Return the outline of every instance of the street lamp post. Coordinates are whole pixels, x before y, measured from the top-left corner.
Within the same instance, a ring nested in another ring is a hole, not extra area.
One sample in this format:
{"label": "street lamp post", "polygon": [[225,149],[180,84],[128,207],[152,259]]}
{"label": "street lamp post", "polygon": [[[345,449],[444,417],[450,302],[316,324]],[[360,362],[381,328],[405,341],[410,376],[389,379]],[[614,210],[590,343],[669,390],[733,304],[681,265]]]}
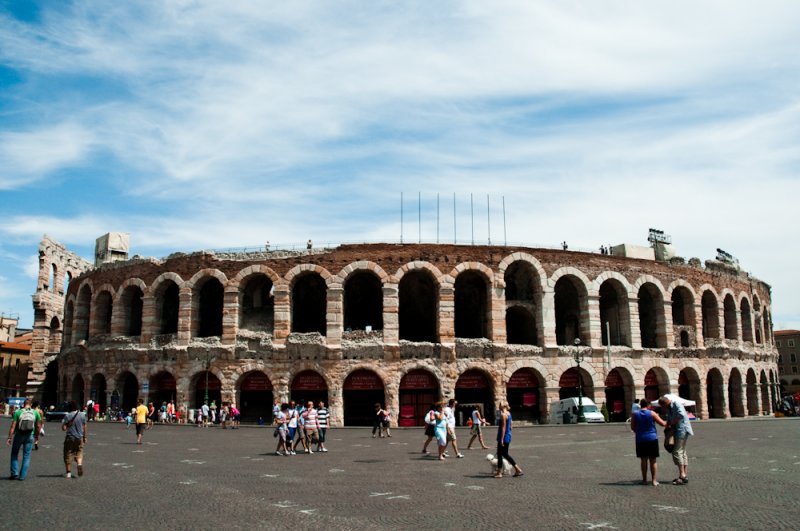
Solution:
{"label": "street lamp post", "polygon": [[205,384],[204,403],[208,405],[209,397],[209,388],[208,390],[209,379],[210,363],[211,357],[210,350],[208,349],[206,350],[205,379]]}
{"label": "street lamp post", "polygon": [[580,338],[576,338],[574,341],[575,348],[573,354],[574,359],[577,365],[577,370],[579,378],[579,389],[578,416],[577,423],[585,423],[586,419],[584,415],[582,397],[583,399],[582,380],[582,375],[580,369],[580,364],[584,359],[584,355],[580,347],[581,342]]}

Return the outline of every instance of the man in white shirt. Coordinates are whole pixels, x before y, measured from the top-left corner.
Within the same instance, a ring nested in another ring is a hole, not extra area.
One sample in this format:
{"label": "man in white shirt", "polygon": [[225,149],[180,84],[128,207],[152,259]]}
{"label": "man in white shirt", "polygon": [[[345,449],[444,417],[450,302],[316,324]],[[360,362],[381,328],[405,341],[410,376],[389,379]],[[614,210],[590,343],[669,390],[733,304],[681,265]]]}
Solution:
{"label": "man in white shirt", "polygon": [[454,399],[450,399],[447,407],[444,408],[444,413],[447,425],[447,439],[451,444],[457,458],[462,458],[465,456],[460,453],[457,444],[457,438],[455,432],[456,421],[455,418],[455,412],[458,402]]}

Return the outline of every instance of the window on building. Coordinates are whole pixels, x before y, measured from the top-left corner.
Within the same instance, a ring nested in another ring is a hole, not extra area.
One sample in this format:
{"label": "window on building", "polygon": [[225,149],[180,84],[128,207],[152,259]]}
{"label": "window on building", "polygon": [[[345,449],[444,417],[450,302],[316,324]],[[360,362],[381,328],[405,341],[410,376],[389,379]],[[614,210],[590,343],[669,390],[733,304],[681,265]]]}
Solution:
{"label": "window on building", "polygon": [[781,347],[782,345],[780,340],[776,340],[776,345],[777,347]]}
{"label": "window on building", "polygon": [[792,366],[792,374],[796,374],[798,373],[798,369],[797,366]]}
{"label": "window on building", "polygon": [[19,357],[16,361],[15,365],[15,369],[18,370],[19,370],[20,365],[20,361]]}
{"label": "window on building", "polygon": [[796,363],[797,359],[796,355],[794,352],[790,354],[790,357],[791,363]]}
{"label": "window on building", "polygon": [[787,345],[789,347],[794,347],[795,345],[795,344],[794,340],[790,340],[792,339],[788,340]]}
{"label": "window on building", "polygon": [[783,366],[779,366],[778,368],[779,370],[779,374],[783,374],[785,372]]}
{"label": "window on building", "polygon": [[4,366],[4,364],[5,358],[0,358],[0,368],[1,370]]}
{"label": "window on building", "polygon": [[778,363],[780,366],[783,362],[782,356],[780,353],[778,356]]}

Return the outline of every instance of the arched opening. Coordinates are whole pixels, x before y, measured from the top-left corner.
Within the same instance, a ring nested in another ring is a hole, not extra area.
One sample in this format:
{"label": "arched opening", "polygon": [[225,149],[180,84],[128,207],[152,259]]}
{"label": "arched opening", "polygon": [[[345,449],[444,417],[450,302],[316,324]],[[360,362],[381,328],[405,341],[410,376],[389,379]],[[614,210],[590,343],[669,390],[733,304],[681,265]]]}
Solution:
{"label": "arched opening", "polygon": [[64,294],[67,294],[69,285],[72,279],[72,274],[68,271],[66,271],[64,276],[63,291]]}
{"label": "arched opening", "polygon": [[175,378],[172,374],[166,371],[162,371],[152,376],[151,376],[149,385],[150,391],[148,400],[153,403],[157,409],[171,401],[177,401],[176,391],[177,387]]}
{"label": "arched opening", "polygon": [[55,404],[59,401],[58,394],[58,363],[56,358],[47,364],[45,371],[45,378],[42,386],[43,390],[42,401],[43,409]]}
{"label": "arched opening", "polygon": [[454,304],[455,308],[455,336],[461,338],[488,338],[488,295],[489,285],[485,276],[477,271],[467,270],[459,274],[455,282]]}
{"label": "arched opening", "polygon": [[[274,288],[272,280],[264,274],[256,274],[249,278],[239,293],[239,327],[245,330],[272,333],[274,329]],[[271,415],[271,404],[270,406],[270,417]],[[243,411],[241,416],[245,416]]]}
{"label": "arched opening", "polygon": [[699,413],[702,409],[703,398],[701,393],[700,378],[696,371],[692,368],[685,368],[680,371],[678,378],[678,392],[679,396],[688,400],[692,400],[696,402],[695,412]]}
{"label": "arched opening", "polygon": [[629,372],[624,368],[619,367],[611,370],[608,374],[605,380],[605,393],[606,401],[610,422],[624,422],[631,416],[631,406],[636,398],[633,395],[633,380]]}
{"label": "arched opening", "polygon": [[375,372],[365,369],[358,369],[349,374],[345,380],[343,387],[344,419],[345,426],[372,426],[375,415],[375,404],[385,405],[386,401],[384,385],[380,377]]}
{"label": "arched opening", "polygon": [[90,398],[99,406],[99,410],[101,414],[105,412],[107,408],[107,384],[105,376],[103,374],[97,373],[92,378],[90,390]]}
{"label": "arched opening", "polygon": [[602,341],[602,345],[625,345],[630,346],[629,329],[629,309],[626,290],[620,282],[614,279],[609,279],[602,283],[599,291],[600,301],[599,299]]}
{"label": "arched opening", "polygon": [[587,294],[585,288],[579,279],[571,275],[565,275],[558,280],[554,288],[555,305],[556,337],[558,345],[572,345],[576,338],[580,338],[584,344],[588,344],[588,337],[587,320],[583,318],[587,313]]}
{"label": "arched opening", "polygon": [[74,335],[75,339],[75,344],[88,339],[91,302],[92,295],[90,286],[86,285],[80,289],[78,296],[75,313]]}
{"label": "arched opening", "polygon": [[641,340],[643,348],[666,348],[666,343],[663,309],[664,307],[662,295],[658,288],[652,283],[645,283],[640,288],[638,294],[638,306]]}
{"label": "arched opening", "polygon": [[110,334],[111,330],[112,308],[113,304],[112,295],[107,291],[103,291],[96,296],[95,307],[96,311],[95,316],[94,331],[98,334]]}
{"label": "arched opening", "polygon": [[713,292],[707,290],[703,292],[701,300],[702,313],[703,331],[703,339],[715,339],[719,338],[719,312],[717,299]]}
{"label": "arched opening", "polygon": [[52,263],[50,266],[48,284],[46,288],[50,291],[55,293],[57,291],[56,286],[56,282],[58,271],[56,264]]}
{"label": "arched opening", "polygon": [[141,336],[142,326],[143,298],[143,291],[137,286],[127,286],[123,292],[120,300],[122,315],[122,325],[123,335],[131,337]]}
{"label": "arched opening", "polygon": [[193,407],[196,409],[200,408],[204,403],[208,403],[209,407],[213,402],[220,406],[221,402],[221,382],[217,376],[210,371],[201,371],[195,375],[193,379],[194,383],[193,387],[194,391],[193,395],[194,399]]}
{"label": "arched opening", "polygon": [[685,287],[679,286],[673,289],[671,303],[673,326],[694,326],[695,322],[694,315],[694,300],[691,292]]}
{"label": "arched opening", "polygon": [[[318,373],[312,370],[305,370],[298,373],[293,379],[290,388],[290,399],[299,404],[304,404],[310,400],[317,404],[322,401],[329,406],[328,388],[324,378]],[[372,407],[373,403],[368,405]],[[372,419],[370,416],[370,425]]]}
{"label": "arched opening", "polygon": [[75,400],[79,407],[83,407],[85,400],[85,393],[84,395],[85,386],[84,381],[80,373],[73,378],[71,395],[70,396],[71,400]]}
{"label": "arched opening", "polygon": [[199,288],[195,288],[195,292],[193,298],[194,319],[193,320],[196,327],[194,337],[204,338],[205,337],[222,337],[222,321],[224,298],[224,288],[221,282],[215,277],[207,277]]}
{"label": "arched opening", "polygon": [[727,294],[724,299],[723,305],[724,319],[724,327],[725,339],[730,340],[738,340],[737,314],[735,302],[733,296],[729,294]]}
{"label": "arched opening", "polygon": [[751,368],[747,370],[746,381],[747,412],[748,416],[759,416],[759,411],[757,381],[755,371]]}
{"label": "arched opening", "polygon": [[538,423],[541,418],[541,414],[540,405],[541,401],[540,388],[540,382],[542,381],[534,370],[529,368],[521,368],[513,373],[506,385],[506,397],[514,420],[518,420]]}
{"label": "arched opening", "polygon": [[680,341],[680,346],[683,348],[687,348],[691,346],[690,336],[687,330],[682,330],[679,337]]}
{"label": "arched opening", "polygon": [[63,346],[72,346],[73,334],[72,332],[74,327],[74,305],[72,301],[67,302],[64,317],[64,331]]}
{"label": "arched opening", "polygon": [[506,322],[507,344],[537,345],[537,331],[534,316],[528,307],[520,306],[511,306],[506,309]]}
{"label": "arched opening", "polygon": [[61,387],[59,388],[60,402],[68,401],[70,398],[71,390],[69,387],[69,381],[67,375],[63,375],[61,382]]}
{"label": "arched opening", "polygon": [[400,408],[398,426],[419,426],[424,424],[423,417],[434,403],[438,401],[440,396],[439,383],[435,375],[425,369],[414,369],[405,374],[401,379],[399,389]]}
{"label": "arched opening", "polygon": [[668,378],[664,370],[659,368],[652,368],[645,373],[644,384],[645,399],[649,402],[656,400],[661,396],[669,392],[669,385]]}
{"label": "arched opening", "polygon": [[706,394],[709,414],[709,418],[726,418],[723,380],[721,372],[717,368],[713,368],[707,373],[706,386]]}
{"label": "arched opening", "polygon": [[762,322],[761,307],[760,302],[757,296],[754,296],[753,301],[754,320],[755,336],[755,344],[763,344],[762,327]]}
{"label": "arched opening", "polygon": [[[121,396],[118,392],[116,399],[121,401],[120,405],[123,412],[128,412],[136,406],[139,393],[139,387],[138,380],[131,372],[126,372],[119,376],[117,384],[117,390],[122,389]],[[114,404],[114,398],[112,395],[112,407]]]}
{"label": "arched opening", "polygon": [[318,332],[321,336],[326,336],[326,322],[327,288],[324,280],[318,273],[308,272],[298,276],[292,288],[292,332],[301,333],[309,333]]}
{"label": "arched opening", "polygon": [[771,404],[778,404],[778,399],[780,395],[776,394],[777,380],[774,371],[769,371],[770,384],[769,389],[771,401]]}
{"label": "arched opening", "polygon": [[346,331],[359,330],[383,330],[383,292],[380,278],[371,271],[357,271],[348,277],[344,285],[344,327]]}
{"label": "arched opening", "polygon": [[752,325],[750,306],[748,299],[742,298],[740,307],[741,309],[742,340],[746,342],[753,342]]}
{"label": "arched opening", "polygon": [[583,397],[593,399],[594,395],[593,381],[592,378],[585,369],[581,369],[579,373],[577,368],[573,367],[566,370],[561,376],[559,380],[559,400],[563,399],[577,397],[582,393]]}
{"label": "arched opening", "polygon": [[158,324],[158,333],[162,335],[169,334],[176,334],[178,329],[178,325],[180,301],[180,291],[178,285],[174,282],[170,280],[166,280],[159,285],[155,298],[155,304],[157,313],[156,320]]}
{"label": "arched opening", "polygon": [[504,275],[506,304],[506,328],[507,344],[519,344],[540,345],[539,341],[537,325],[541,296],[541,286],[537,275],[532,265],[525,261],[514,261],[506,270]]}
{"label": "arched opening", "polygon": [[49,330],[49,334],[47,346],[47,352],[56,353],[60,351],[61,345],[61,336],[60,323],[58,317],[54,317],[50,320]]}
{"label": "arched opening", "polygon": [[741,417],[745,416],[742,388],[742,377],[740,371],[734,367],[731,371],[728,383],[728,399],[731,417]]}
{"label": "arched opening", "polygon": [[460,375],[455,385],[455,400],[459,403],[455,412],[457,424],[463,426],[465,422],[469,419],[474,406],[480,406],[485,418],[490,422],[494,422],[495,412],[494,397],[492,387],[489,379],[485,373],[477,369],[469,369]]}
{"label": "arched opening", "polygon": [[437,318],[438,308],[438,287],[432,275],[424,270],[414,270],[406,273],[402,278],[399,284],[399,339],[417,342],[438,342]]}
{"label": "arched opening", "polygon": [[239,389],[239,398],[237,402],[241,415],[241,420],[248,422],[258,422],[261,418],[265,424],[271,424],[273,420],[272,410],[273,402],[273,386],[268,376],[260,371],[252,371],[247,373],[242,377]]}

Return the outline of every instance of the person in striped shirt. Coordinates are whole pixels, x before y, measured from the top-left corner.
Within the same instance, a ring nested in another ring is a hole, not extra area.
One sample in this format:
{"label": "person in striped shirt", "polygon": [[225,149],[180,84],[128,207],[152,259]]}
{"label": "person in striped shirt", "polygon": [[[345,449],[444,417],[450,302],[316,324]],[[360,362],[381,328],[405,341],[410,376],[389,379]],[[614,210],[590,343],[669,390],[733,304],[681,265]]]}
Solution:
{"label": "person in striped shirt", "polygon": [[304,435],[306,439],[306,453],[312,454],[314,452],[311,448],[312,444],[318,444],[318,414],[312,401],[308,401],[306,410],[303,413]]}
{"label": "person in striped shirt", "polygon": [[328,426],[329,412],[325,405],[321,400],[318,405],[318,409],[316,410],[318,427],[318,439],[317,452],[326,452],[328,451],[325,446],[325,437]]}

